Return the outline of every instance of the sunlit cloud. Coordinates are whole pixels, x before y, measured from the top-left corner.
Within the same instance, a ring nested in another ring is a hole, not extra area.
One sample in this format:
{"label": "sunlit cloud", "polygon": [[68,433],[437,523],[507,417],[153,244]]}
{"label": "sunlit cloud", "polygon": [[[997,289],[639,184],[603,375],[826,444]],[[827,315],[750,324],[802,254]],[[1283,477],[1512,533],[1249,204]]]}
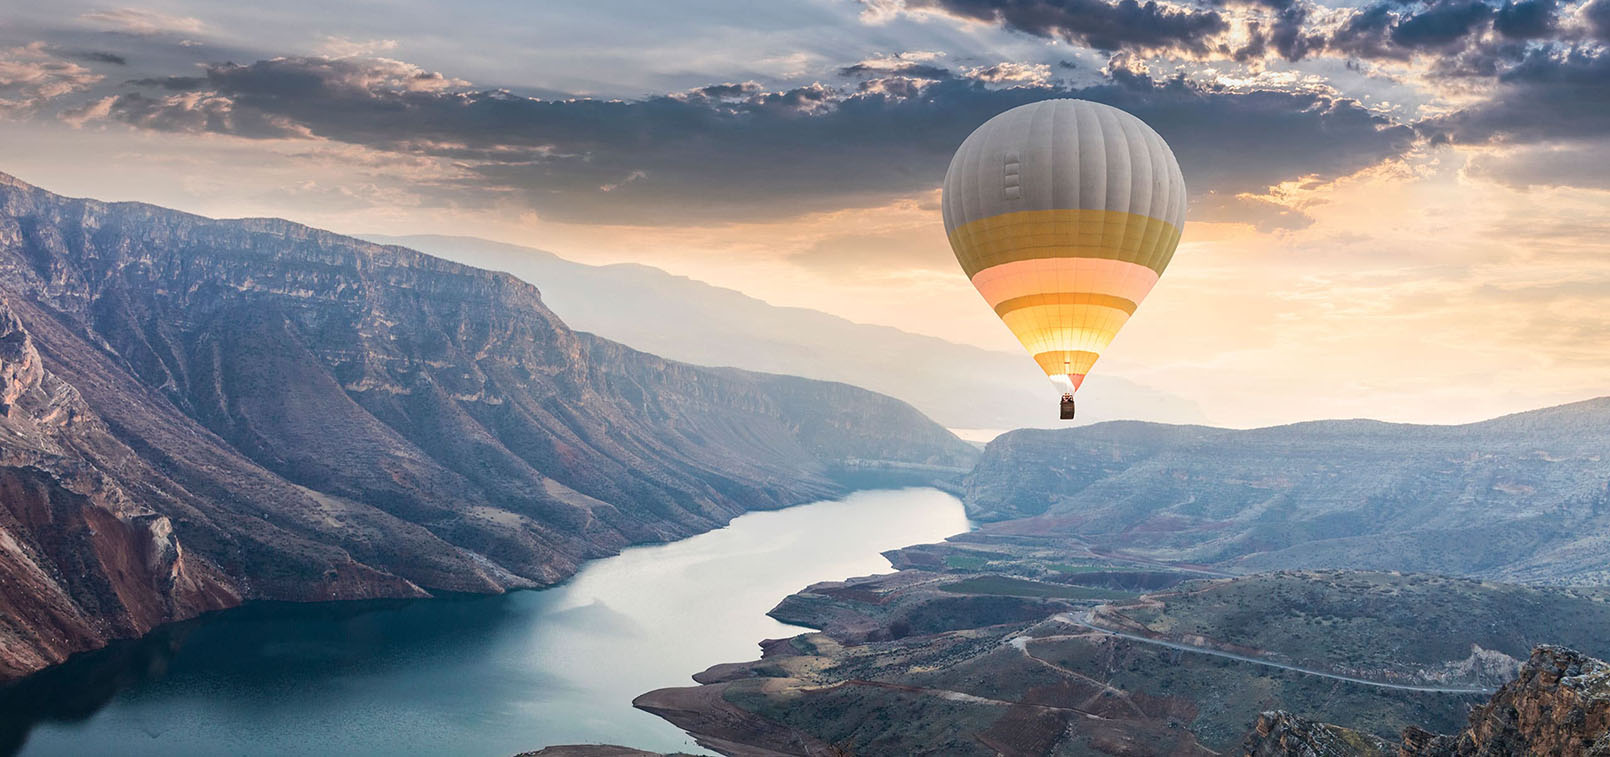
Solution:
{"label": "sunlit cloud", "polygon": [[88,88],[104,78],[88,69],[50,50],[44,42],[35,42],[27,45],[0,51],[0,118],[14,118],[30,115],[47,102]]}
{"label": "sunlit cloud", "polygon": [[106,29],[136,35],[165,35],[201,34],[209,31],[209,27],[196,17],[172,15],[151,10],[126,7],[91,11],[78,16],[81,20]]}

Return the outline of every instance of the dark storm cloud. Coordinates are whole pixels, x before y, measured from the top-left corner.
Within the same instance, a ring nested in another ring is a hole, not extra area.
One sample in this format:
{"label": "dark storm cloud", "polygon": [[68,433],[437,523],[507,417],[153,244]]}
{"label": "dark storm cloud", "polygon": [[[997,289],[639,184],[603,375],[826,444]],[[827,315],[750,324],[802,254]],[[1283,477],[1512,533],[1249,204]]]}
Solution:
{"label": "dark storm cloud", "polygon": [[843,76],[901,76],[913,78],[937,80],[950,78],[953,74],[948,68],[922,63],[906,63],[891,65],[882,65],[863,62],[840,68],[839,73]]}
{"label": "dark storm cloud", "polygon": [[1390,42],[1390,32],[1401,16],[1395,3],[1383,2],[1362,8],[1351,16],[1334,34],[1328,42],[1330,48],[1345,54],[1361,58],[1386,58],[1407,59],[1412,51],[1397,48]]}
{"label": "dark storm cloud", "polygon": [[1411,129],[1366,110],[1356,101],[1313,93],[1270,90],[1234,91],[1196,85],[1179,78],[1162,80],[1116,68],[1107,83],[1076,89],[1054,84],[997,88],[970,79],[948,78],[908,90],[868,89],[848,91],[817,85],[765,92],[751,85],[726,85],[630,101],[542,100],[471,87],[391,61],[291,58],[211,68],[203,91],[127,93],[104,105],[110,117],[149,129],[225,133],[254,138],[317,137],[389,151],[454,159],[476,178],[459,185],[436,186],[442,200],[463,203],[515,197],[550,217],[586,222],[673,223],[780,216],[884,201],[894,195],[936,188],[956,147],[975,126],[1010,107],[1051,97],[1080,97],[1124,108],[1154,126],[1173,147],[1195,192],[1230,197],[1301,176],[1339,177],[1405,152],[1415,138]]}
{"label": "dark storm cloud", "polygon": [[1228,30],[1228,22],[1215,11],[1171,8],[1149,1],[1144,3],[1128,0],[1110,3],[1099,0],[907,0],[906,8],[937,11],[961,18],[1001,24],[1011,29],[1041,37],[1058,38],[1108,52],[1123,49],[1207,51],[1208,40]]}
{"label": "dark storm cloud", "polygon": [[729,83],[710,85],[695,90],[692,94],[711,99],[726,99],[747,97],[760,89],[759,85],[751,82],[743,83]]}
{"label": "dark storm cloud", "polygon": [[1556,16],[1558,8],[1556,0],[1526,0],[1522,2],[1506,2],[1498,11],[1494,20],[1494,26],[1504,37],[1521,40],[1538,39],[1550,36],[1556,31]]}
{"label": "dark storm cloud", "polygon": [[1406,60],[1416,53],[1429,52],[1457,53],[1480,34],[1500,11],[1478,0],[1440,0],[1427,4],[1403,3],[1396,0],[1384,0],[1360,9],[1337,30],[1329,41],[1330,49],[1356,57]]}
{"label": "dark storm cloud", "polygon": [[82,60],[93,62],[105,63],[122,66],[127,64],[127,58],[122,55],[107,52],[95,51],[80,52],[74,56]]}
{"label": "dark storm cloud", "polygon": [[1467,37],[1489,22],[1495,12],[1485,4],[1476,0],[1440,0],[1419,13],[1406,17],[1391,30],[1391,41],[1402,47],[1412,49],[1445,48],[1463,43]]}
{"label": "dark storm cloud", "polygon": [[1610,136],[1610,52],[1586,46],[1561,49],[1532,49],[1521,62],[1498,75],[1499,89],[1489,100],[1456,113],[1419,124],[1421,129],[1435,140],[1471,144],[1496,141],[1521,142],[1591,139]]}

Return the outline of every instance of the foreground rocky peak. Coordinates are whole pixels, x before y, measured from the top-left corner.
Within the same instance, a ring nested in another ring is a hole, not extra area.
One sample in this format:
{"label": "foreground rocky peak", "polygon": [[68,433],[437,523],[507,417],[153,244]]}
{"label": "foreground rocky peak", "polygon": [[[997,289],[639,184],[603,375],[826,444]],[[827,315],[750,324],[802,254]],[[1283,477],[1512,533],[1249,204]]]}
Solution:
{"label": "foreground rocky peak", "polygon": [[1504,685],[1489,701],[1471,711],[1468,727],[1459,733],[1440,735],[1412,726],[1404,730],[1401,744],[1394,748],[1374,736],[1280,712],[1262,713],[1241,746],[1245,757],[1492,757],[1512,755],[1580,755],[1587,757],[1610,755],[1610,664],[1563,647],[1543,645],[1536,647],[1514,680]]}
{"label": "foreground rocky peak", "polygon": [[925,481],[972,465],[974,450],[903,403],[850,386],[676,363],[571,330],[545,307],[536,288],[511,277],[274,219],[216,220],[137,203],[109,203],[61,197],[6,177],[0,187],[0,394],[7,434],[0,442],[0,475],[16,478],[18,494],[0,500],[0,571],[24,577],[0,590],[0,679],[158,623],[253,599],[314,600],[422,596],[438,591],[491,592],[550,584],[628,544],[679,538],[720,526],[745,510],[783,506],[843,493],[846,471],[878,465]]}
{"label": "foreground rocky peak", "polygon": [[1420,729],[1407,730],[1401,754],[1431,757],[1474,757],[1478,755],[1584,755],[1595,757],[1610,755],[1610,664],[1562,647],[1544,645],[1536,648],[1516,679],[1502,688],[1489,702],[1472,712],[1468,728],[1456,735],[1434,736]]}

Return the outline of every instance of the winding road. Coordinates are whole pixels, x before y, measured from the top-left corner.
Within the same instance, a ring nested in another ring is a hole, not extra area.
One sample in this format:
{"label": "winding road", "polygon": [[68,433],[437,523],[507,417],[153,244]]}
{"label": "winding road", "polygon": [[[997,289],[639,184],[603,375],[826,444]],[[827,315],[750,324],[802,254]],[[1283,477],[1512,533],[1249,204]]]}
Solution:
{"label": "winding road", "polygon": [[1389,689],[1420,692],[1458,694],[1491,694],[1496,690],[1491,688],[1463,688],[1394,684],[1299,667],[1219,650],[1157,639],[1105,628],[1091,623],[1087,613],[1060,613],[1052,618],[1057,621],[1078,626],[1101,633],[1141,643],[1187,652],[1210,655],[1315,676],[1357,684]]}

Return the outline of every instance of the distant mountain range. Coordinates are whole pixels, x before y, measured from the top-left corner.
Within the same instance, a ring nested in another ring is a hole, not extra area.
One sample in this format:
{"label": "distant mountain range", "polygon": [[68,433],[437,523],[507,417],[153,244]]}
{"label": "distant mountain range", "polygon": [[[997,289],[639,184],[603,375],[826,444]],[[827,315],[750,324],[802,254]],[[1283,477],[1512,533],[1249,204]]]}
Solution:
{"label": "distant mountain range", "polygon": [[843,493],[842,474],[876,463],[921,472],[966,469],[977,451],[902,402],[852,386],[670,361],[570,328],[545,307],[535,287],[509,276],[273,219],[219,221],[140,204],[64,198],[0,175],[0,680],[154,625],[255,599],[312,600],[423,596],[436,591],[485,592],[550,584],[572,574],[581,562],[634,543],[670,540],[718,527],[746,509],[778,507]]}
{"label": "distant mountain range", "polygon": [[[744,294],[643,265],[627,264],[596,266],[573,262],[541,250],[468,237],[367,235],[368,240],[411,247],[463,263],[510,273],[540,287],[545,303],[573,327],[664,356],[703,365],[719,365],[849,383],[903,399],[942,424],[954,429],[1006,429],[1056,426],[1055,393],[1027,355],[986,350],[882,326],[861,324],[815,310],[775,306]],[[1082,388],[1080,423],[1130,419],[1175,423],[1205,423],[1201,409],[1189,400],[1097,372]]]}
{"label": "distant mountain range", "polygon": [[1015,533],[1075,537],[1085,543],[1149,559],[1203,564],[1238,571],[1284,568],[1350,568],[1424,571],[1528,582],[1604,583],[1610,580],[1610,397],[1456,426],[1426,426],[1363,421],[1324,421],[1250,430],[1119,422],[1061,431],[1022,430],[1003,435],[990,444],[967,482],[966,503],[973,517],[988,520],[1017,519],[998,528]]}

